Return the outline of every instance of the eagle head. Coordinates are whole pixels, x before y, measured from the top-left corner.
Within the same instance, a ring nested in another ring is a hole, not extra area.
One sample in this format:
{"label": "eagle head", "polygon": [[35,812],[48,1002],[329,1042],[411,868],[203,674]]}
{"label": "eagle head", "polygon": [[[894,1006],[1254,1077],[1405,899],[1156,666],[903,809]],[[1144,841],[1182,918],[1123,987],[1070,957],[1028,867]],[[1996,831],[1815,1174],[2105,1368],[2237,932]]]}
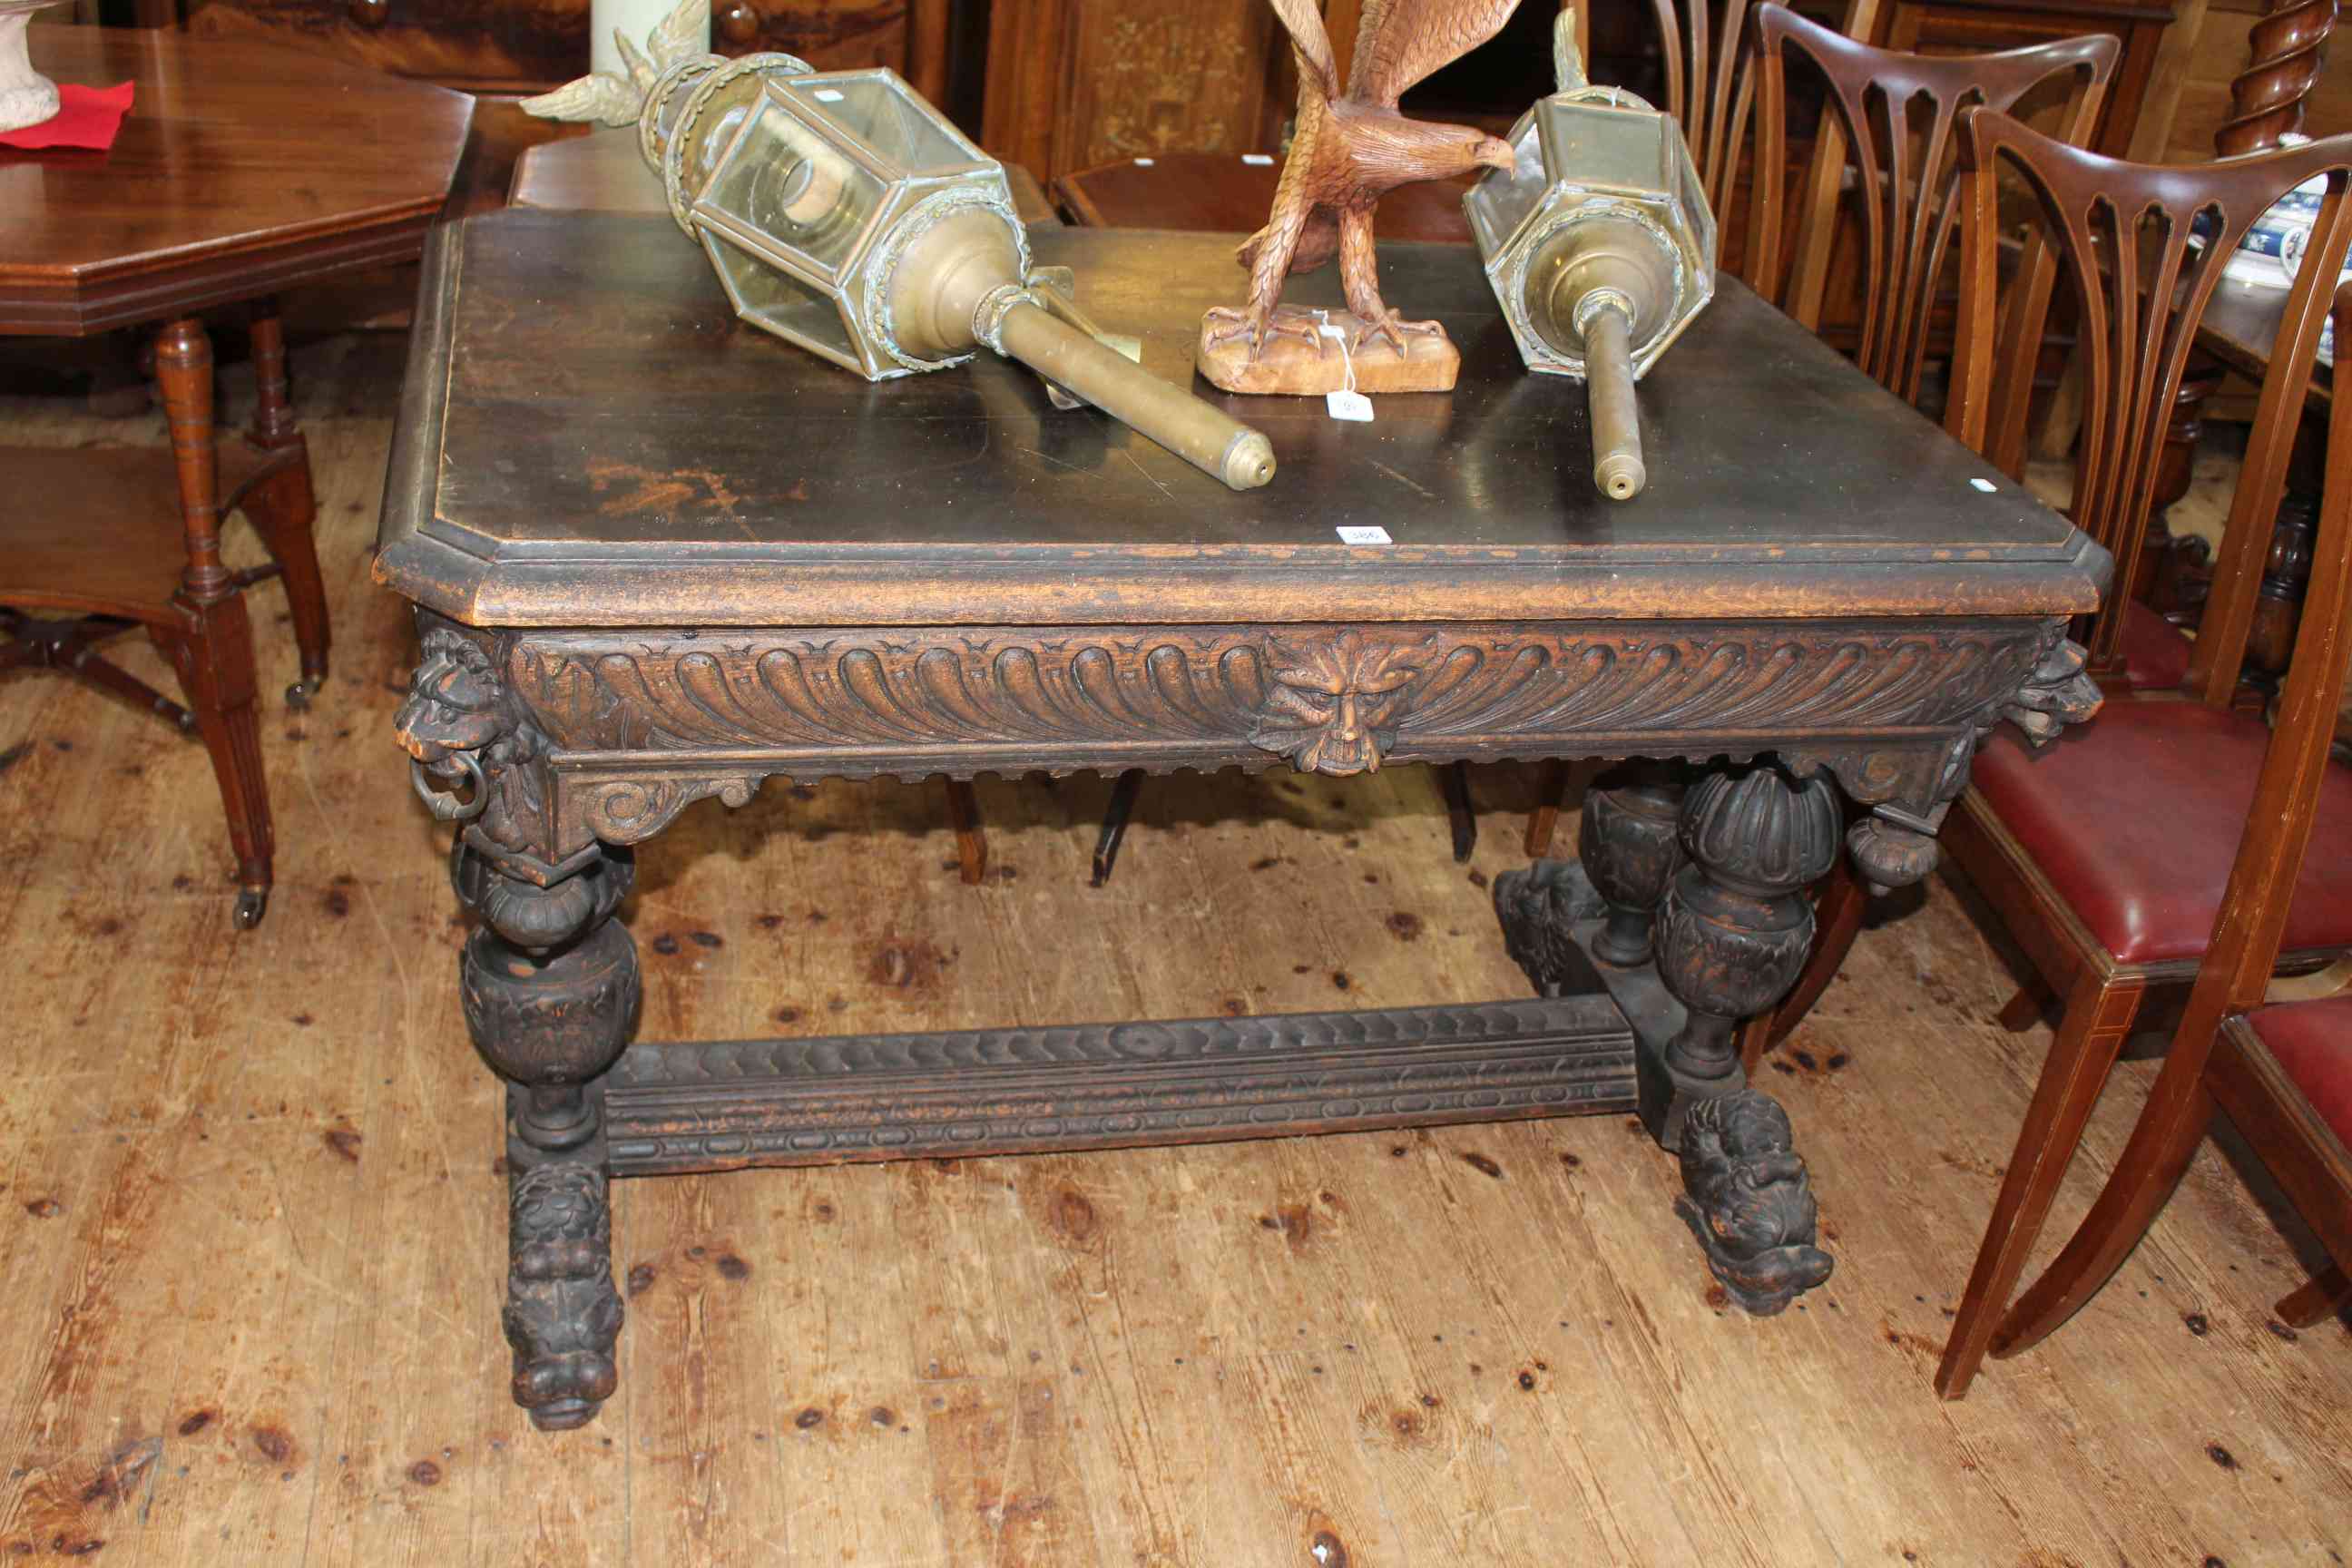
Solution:
{"label": "eagle head", "polygon": [[1349,127],[1349,147],[1360,179],[1370,189],[1381,192],[1405,183],[1454,177],[1483,166],[1508,170],[1516,163],[1509,143],[1466,126],[1413,120],[1391,113],[1365,119]]}
{"label": "eagle head", "polygon": [[1472,166],[1481,166],[1508,172],[1516,167],[1516,153],[1507,142],[1491,135],[1482,135],[1477,138],[1477,145],[1472,160]]}

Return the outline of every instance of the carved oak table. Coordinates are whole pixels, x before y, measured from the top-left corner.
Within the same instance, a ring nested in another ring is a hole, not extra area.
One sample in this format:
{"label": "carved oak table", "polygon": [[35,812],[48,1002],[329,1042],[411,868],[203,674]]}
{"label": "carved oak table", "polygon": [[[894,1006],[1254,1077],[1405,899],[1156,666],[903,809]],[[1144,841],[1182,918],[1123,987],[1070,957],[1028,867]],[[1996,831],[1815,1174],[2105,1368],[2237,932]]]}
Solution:
{"label": "carved oak table", "polygon": [[[1734,282],[1642,391],[1652,486],[1625,506],[1594,494],[1580,389],[1523,374],[1473,254],[1457,247],[1387,247],[1383,274],[1465,350],[1455,394],[1381,400],[1374,425],[1334,424],[1317,401],[1238,400],[1275,441],[1275,483],[1238,496],[1096,414],[1052,412],[1041,388],[1004,362],[869,385],[736,324],[705,261],[664,216],[515,210],[444,231],[429,257],[381,535],[377,575],[416,605],[423,659],[398,722],[421,795],[459,826],[452,878],[479,918],[459,967],[473,1039],[509,1086],[515,1396],[543,1427],[581,1424],[611,1394],[621,1308],[609,1268],[608,1178],[754,1165],[1131,1144],[1634,1108],[1684,1160],[1688,1214],[1718,1273],[1752,1309],[1771,1311],[1828,1273],[1785,1116],[1743,1082],[1731,1031],[1790,984],[1811,936],[1806,885],[1829,870],[1842,837],[1877,882],[1922,877],[1979,733],[2008,711],[2044,731],[2095,704],[2064,631],[2105,582],[2105,553],[1984,466]],[[638,963],[614,910],[631,883],[633,848],[703,795],[742,805],[766,778],[1284,765],[1342,775],[1391,763],[1572,757],[1664,759],[1589,798],[1582,866],[1542,864],[1497,886],[1507,937],[1542,995],[1474,1006],[877,1037],[630,1045]],[[1039,230],[1039,260],[1076,266],[1084,304],[1162,374],[1183,374],[1200,312],[1229,288],[1230,237]]]}

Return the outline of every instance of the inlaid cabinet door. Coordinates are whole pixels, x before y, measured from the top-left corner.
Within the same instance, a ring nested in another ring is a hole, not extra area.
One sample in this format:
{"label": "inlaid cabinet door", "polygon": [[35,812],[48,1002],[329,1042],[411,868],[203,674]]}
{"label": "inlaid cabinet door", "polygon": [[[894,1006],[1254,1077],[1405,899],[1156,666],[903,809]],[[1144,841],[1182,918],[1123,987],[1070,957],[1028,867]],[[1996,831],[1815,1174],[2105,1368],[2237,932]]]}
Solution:
{"label": "inlaid cabinet door", "polygon": [[999,158],[1023,164],[1044,178],[1116,159],[1172,152],[1275,152],[1296,88],[1279,25],[1265,0],[1157,0],[1142,5],[1089,3],[1086,0],[993,0],[990,23],[983,146]]}

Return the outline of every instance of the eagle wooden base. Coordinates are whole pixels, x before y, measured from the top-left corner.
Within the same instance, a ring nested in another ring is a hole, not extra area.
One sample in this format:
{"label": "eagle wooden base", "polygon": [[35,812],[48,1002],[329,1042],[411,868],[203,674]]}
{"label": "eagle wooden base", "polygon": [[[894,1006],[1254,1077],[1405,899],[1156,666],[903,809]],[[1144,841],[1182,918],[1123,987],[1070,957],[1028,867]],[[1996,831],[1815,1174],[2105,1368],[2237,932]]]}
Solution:
{"label": "eagle wooden base", "polygon": [[[1204,317],[1196,350],[1196,367],[1210,383],[1226,391],[1261,395],[1320,395],[1349,387],[1351,367],[1355,391],[1370,395],[1391,393],[1449,391],[1455,385],[1460,353],[1442,331],[1405,331],[1406,352],[1401,356],[1384,337],[1373,336],[1353,348],[1362,331],[1363,321],[1351,311],[1277,305],[1273,313],[1274,329],[1263,348],[1253,357],[1245,337],[1236,336],[1212,346],[1212,333],[1231,330],[1232,321],[1215,311]],[[1318,331],[1326,323],[1346,336],[1336,339]],[[1299,334],[1300,329],[1316,333],[1312,343]]]}

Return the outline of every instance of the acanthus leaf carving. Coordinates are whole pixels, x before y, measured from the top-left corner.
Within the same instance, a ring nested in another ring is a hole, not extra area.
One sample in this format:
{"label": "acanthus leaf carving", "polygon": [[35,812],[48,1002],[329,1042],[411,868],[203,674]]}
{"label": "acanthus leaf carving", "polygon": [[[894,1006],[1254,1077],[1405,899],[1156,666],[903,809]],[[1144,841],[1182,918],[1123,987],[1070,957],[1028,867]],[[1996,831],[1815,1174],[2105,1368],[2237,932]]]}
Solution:
{"label": "acanthus leaf carving", "polygon": [[577,802],[582,823],[597,840],[615,846],[635,845],[661,832],[688,805],[713,795],[732,809],[743,806],[757,794],[760,774],[723,774],[713,772],[630,775],[605,779],[568,775],[562,783],[568,803]]}

